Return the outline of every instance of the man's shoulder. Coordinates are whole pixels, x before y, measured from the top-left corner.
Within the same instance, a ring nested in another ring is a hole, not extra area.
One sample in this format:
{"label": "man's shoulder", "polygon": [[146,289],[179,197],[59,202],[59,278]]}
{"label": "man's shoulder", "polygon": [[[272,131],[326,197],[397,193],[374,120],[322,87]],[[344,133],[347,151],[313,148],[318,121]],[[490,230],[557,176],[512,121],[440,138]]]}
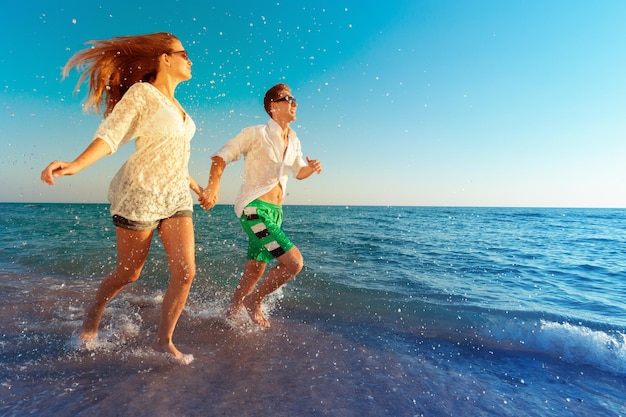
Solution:
{"label": "man's shoulder", "polygon": [[263,123],[265,124],[260,124],[250,125],[242,129],[241,133],[247,136],[253,136],[255,137],[265,135],[269,133],[270,129],[267,123]]}
{"label": "man's shoulder", "polygon": [[250,125],[244,128],[243,130],[263,130],[267,128],[269,126],[265,123],[261,124]]}

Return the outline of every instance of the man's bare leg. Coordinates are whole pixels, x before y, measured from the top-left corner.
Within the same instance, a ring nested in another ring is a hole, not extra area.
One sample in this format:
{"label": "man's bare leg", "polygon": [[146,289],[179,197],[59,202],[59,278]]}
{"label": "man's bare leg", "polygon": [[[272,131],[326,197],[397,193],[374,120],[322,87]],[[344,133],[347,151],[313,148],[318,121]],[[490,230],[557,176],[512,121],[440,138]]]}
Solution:
{"label": "man's bare leg", "polygon": [[298,248],[294,246],[289,251],[277,258],[280,263],[270,270],[265,278],[254,291],[249,296],[244,298],[243,303],[252,321],[264,327],[270,327],[270,323],[264,315],[262,311],[262,304],[265,297],[272,293],[298,274],[301,270],[303,266],[303,258]]}
{"label": "man's bare leg", "polygon": [[236,317],[244,306],[243,303],[245,297],[252,293],[257,283],[262,276],[265,270],[267,264],[261,261],[253,260],[246,260],[245,269],[241,279],[236,288],[228,310],[226,316],[231,319]]}

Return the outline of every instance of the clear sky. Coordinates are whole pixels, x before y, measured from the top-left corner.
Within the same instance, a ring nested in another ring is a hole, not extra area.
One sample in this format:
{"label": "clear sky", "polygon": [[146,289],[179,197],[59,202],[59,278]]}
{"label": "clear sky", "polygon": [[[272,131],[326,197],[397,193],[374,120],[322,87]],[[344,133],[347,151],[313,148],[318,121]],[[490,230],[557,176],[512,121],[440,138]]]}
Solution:
{"label": "clear sky", "polygon": [[[206,0],[24,1],[0,14],[0,32],[5,43],[0,59],[0,150],[0,201],[37,202],[105,202],[109,181],[134,147],[132,143],[75,176],[60,179],[53,188],[40,182],[40,171],[53,159],[72,160],[88,145],[101,118],[81,110],[85,90],[75,95],[76,72],[62,82],[61,67],[88,40],[161,31],[171,32],[182,40],[193,62],[193,79],[178,87],[176,96],[197,123],[189,170],[203,186],[207,180],[211,154],[246,125],[266,122],[261,100],[266,89],[278,82],[288,83],[298,100],[298,120],[292,125],[298,133],[306,155],[321,160],[325,171],[304,181],[290,180],[286,204],[594,207],[626,207],[626,51],[626,1],[526,0],[406,0],[224,1]],[[221,203],[232,203],[239,185],[241,162],[228,167],[222,184]]]}

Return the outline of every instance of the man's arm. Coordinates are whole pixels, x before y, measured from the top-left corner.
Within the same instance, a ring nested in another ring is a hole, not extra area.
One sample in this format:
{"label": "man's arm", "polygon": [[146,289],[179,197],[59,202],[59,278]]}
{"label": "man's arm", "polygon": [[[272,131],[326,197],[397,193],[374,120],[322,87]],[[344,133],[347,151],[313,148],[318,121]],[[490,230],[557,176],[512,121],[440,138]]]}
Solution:
{"label": "man's arm", "polygon": [[318,160],[311,160],[307,155],[306,160],[308,165],[300,169],[296,176],[298,180],[306,179],[314,173],[321,174],[322,170],[321,162]]}

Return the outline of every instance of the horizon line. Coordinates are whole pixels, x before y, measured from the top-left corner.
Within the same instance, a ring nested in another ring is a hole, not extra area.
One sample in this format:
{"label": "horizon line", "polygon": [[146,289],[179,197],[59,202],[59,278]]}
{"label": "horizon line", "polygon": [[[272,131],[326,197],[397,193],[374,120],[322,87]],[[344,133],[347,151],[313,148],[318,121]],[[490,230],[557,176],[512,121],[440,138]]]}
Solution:
{"label": "horizon line", "polygon": [[[281,205],[285,207],[290,206],[317,207],[343,207],[347,208],[354,207],[408,208],[465,208],[488,209],[581,209],[624,210],[626,207],[606,206],[597,206],[593,207],[587,206],[526,206],[468,205],[442,205],[434,204],[430,205],[426,204],[425,205],[385,204],[342,204],[338,203],[332,204],[309,204],[292,203]],[[0,201],[0,204],[44,205],[62,204],[71,205],[110,205],[110,202],[32,202],[10,201]],[[215,206],[233,207],[235,203],[220,203]],[[194,202],[193,207],[200,205]]]}

